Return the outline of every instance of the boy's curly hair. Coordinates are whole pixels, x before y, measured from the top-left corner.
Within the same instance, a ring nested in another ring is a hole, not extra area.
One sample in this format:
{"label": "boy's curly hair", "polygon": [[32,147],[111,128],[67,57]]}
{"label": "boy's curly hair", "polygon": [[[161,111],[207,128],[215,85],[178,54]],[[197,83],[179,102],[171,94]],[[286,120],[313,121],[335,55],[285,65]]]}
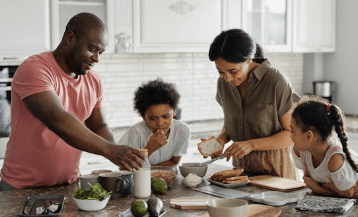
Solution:
{"label": "boy's curly hair", "polygon": [[169,104],[175,112],[179,103],[180,95],[177,90],[174,83],[168,83],[159,78],[155,79],[157,80],[153,80],[146,83],[142,84],[142,86],[138,87],[134,93],[134,108],[143,118],[145,115],[145,113],[148,107],[159,104]]}

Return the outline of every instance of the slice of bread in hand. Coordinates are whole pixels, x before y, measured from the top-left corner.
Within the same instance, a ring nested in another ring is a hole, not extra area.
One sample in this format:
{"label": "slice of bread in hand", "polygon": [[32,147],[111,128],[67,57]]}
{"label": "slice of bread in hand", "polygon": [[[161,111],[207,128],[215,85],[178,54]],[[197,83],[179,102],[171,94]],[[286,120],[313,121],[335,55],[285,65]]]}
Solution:
{"label": "slice of bread in hand", "polygon": [[202,142],[198,143],[198,148],[200,152],[203,156],[205,158],[214,154],[221,153],[223,149],[223,148],[213,135],[210,138]]}

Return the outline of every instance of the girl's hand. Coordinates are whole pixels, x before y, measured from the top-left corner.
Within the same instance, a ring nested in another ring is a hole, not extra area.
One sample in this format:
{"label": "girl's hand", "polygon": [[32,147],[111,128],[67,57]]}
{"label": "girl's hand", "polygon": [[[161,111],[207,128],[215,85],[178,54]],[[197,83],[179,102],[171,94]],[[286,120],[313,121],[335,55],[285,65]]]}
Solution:
{"label": "girl's hand", "polygon": [[227,148],[223,155],[228,158],[226,159],[229,160],[230,160],[231,157],[239,158],[238,159],[243,157],[248,154],[252,151],[252,145],[247,141],[243,141],[239,142],[234,142],[231,146]]}
{"label": "girl's hand", "polygon": [[146,148],[147,150],[148,148],[149,153],[152,153],[157,150],[163,146],[167,143],[167,138],[163,130],[159,129],[158,129],[151,137],[148,142]]}
{"label": "girl's hand", "polygon": [[339,195],[343,197],[352,198],[358,198],[358,188],[357,184],[351,188],[344,191],[340,191],[334,184],[335,183],[327,183],[323,184],[323,187],[327,188],[335,192]]}
{"label": "girl's hand", "polygon": [[310,177],[306,176],[303,177],[304,182],[308,188],[310,188],[313,192],[317,192],[318,190],[319,189],[323,187],[317,182]]}

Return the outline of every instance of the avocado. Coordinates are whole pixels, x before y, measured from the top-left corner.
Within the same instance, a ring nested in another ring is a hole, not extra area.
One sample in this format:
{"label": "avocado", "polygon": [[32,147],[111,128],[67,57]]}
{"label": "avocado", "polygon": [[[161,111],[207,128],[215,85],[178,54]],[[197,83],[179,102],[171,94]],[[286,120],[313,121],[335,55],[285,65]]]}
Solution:
{"label": "avocado", "polygon": [[151,188],[154,193],[164,194],[167,190],[168,187],[166,181],[164,179],[157,177],[153,179],[151,183]]}
{"label": "avocado", "polygon": [[132,202],[131,207],[130,209],[132,214],[136,217],[141,217],[145,215],[146,213],[147,215],[148,210],[148,206],[146,202],[145,201],[140,199],[137,199]]}
{"label": "avocado", "polygon": [[163,201],[161,199],[156,197],[154,197],[150,198],[147,202],[148,207],[148,211],[151,217],[152,216],[159,216],[163,208]]}

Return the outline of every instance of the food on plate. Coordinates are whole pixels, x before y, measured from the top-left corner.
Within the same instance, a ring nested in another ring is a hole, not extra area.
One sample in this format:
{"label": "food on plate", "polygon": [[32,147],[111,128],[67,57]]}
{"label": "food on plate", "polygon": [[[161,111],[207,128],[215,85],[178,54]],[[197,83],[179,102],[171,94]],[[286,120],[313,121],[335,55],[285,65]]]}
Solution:
{"label": "food on plate", "polygon": [[144,200],[140,199],[135,199],[131,204],[131,206],[130,210],[133,215],[133,216],[137,217],[141,217],[147,214],[148,210],[148,206],[146,202]]}
{"label": "food on plate", "polygon": [[168,186],[165,180],[161,178],[157,177],[156,177],[152,179],[151,184],[151,188],[154,193],[164,194],[167,190]]}
{"label": "food on plate", "polygon": [[148,208],[148,212],[150,215],[151,216],[159,216],[164,207],[163,202],[160,198],[155,197],[151,197],[147,202]]}
{"label": "food on plate", "polygon": [[205,158],[214,154],[221,154],[223,149],[223,145],[222,147],[221,145],[213,135],[206,140],[202,142],[198,143],[198,147],[199,151],[203,156]]}
{"label": "food on plate", "polygon": [[225,170],[214,173],[210,178],[212,180],[217,181],[221,181],[226,178],[239,176],[243,173],[244,169],[237,169],[235,170]]}
{"label": "food on plate", "polygon": [[237,177],[232,177],[226,178],[222,180],[222,183],[227,184],[231,184],[244,183],[249,181],[249,178],[246,176],[235,176]]}

